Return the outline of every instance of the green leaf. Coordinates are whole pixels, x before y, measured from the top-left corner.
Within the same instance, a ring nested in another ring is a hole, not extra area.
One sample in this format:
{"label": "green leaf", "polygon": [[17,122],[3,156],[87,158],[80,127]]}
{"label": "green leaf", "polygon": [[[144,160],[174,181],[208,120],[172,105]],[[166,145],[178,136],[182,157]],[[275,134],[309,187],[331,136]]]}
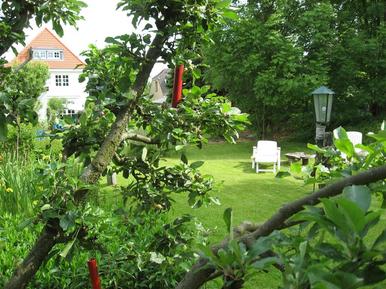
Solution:
{"label": "green leaf", "polygon": [[152,28],[154,26],[152,24],[148,23],[144,26],[144,30],[148,30]]}
{"label": "green leaf", "polygon": [[105,40],[106,43],[113,44],[120,44],[120,42],[113,37],[106,37]]}
{"label": "green leaf", "polygon": [[342,196],[346,198],[357,204],[363,211],[365,213],[369,209],[371,202],[371,193],[370,189],[366,186],[362,186],[352,185],[353,186],[346,187],[344,188]]}
{"label": "green leaf", "polygon": [[377,140],[378,141],[386,141],[386,130],[382,130],[375,134],[368,134],[368,136]]}
{"label": "green leaf", "polygon": [[59,22],[54,21],[53,23],[53,27],[56,33],[61,37],[64,35],[64,32],[62,27]]}
{"label": "green leaf", "polygon": [[166,259],[162,254],[155,252],[150,252],[150,261],[155,263],[158,264],[162,264]]}
{"label": "green leaf", "polygon": [[71,212],[69,212],[61,218],[60,219],[60,223],[59,223],[61,228],[65,231],[67,231],[67,230],[75,225],[75,221],[76,215],[75,213],[70,211]]}
{"label": "green leaf", "polygon": [[145,162],[147,157],[147,153],[148,151],[146,147],[143,147],[141,158],[143,162]]}
{"label": "green leaf", "polygon": [[185,148],[185,145],[176,145],[175,148],[176,151],[179,151]]}
{"label": "green leaf", "polygon": [[192,169],[196,169],[200,167],[204,164],[204,161],[195,161],[197,162],[193,162],[190,166]]}
{"label": "green leaf", "polygon": [[257,261],[252,264],[253,267],[258,269],[262,269],[266,268],[271,265],[276,264],[280,262],[280,259],[277,257],[266,257],[268,258],[261,259]]}
{"label": "green leaf", "polygon": [[308,143],[307,144],[307,148],[311,149],[319,153],[323,154],[327,151],[324,149],[320,148],[316,145]]}
{"label": "green leaf", "polygon": [[348,139],[348,136],[346,131],[343,127],[340,127],[336,128],[333,132],[334,138],[337,139]]}
{"label": "green leaf", "polygon": [[230,238],[232,241],[233,237],[232,230],[232,225],[233,219],[232,221],[233,215],[232,208],[227,208],[226,210],[225,208],[223,215],[223,219],[226,225],[227,232],[230,234]]}
{"label": "green leaf", "polygon": [[86,112],[83,112],[80,117],[79,120],[80,124],[85,127],[87,124],[87,119],[88,117]]}
{"label": "green leaf", "polygon": [[181,160],[184,164],[188,164],[188,160],[185,153],[182,153],[180,158]]}
{"label": "green leaf", "polygon": [[227,10],[223,12],[224,19],[225,18],[227,18],[231,20],[235,20],[235,21],[239,19],[238,14],[235,12],[231,10]]}
{"label": "green leaf", "polygon": [[45,211],[46,210],[51,209],[51,205],[49,204],[45,204],[41,207],[41,211]]}
{"label": "green leaf", "polygon": [[339,205],[339,210],[343,213],[345,217],[343,221],[345,222],[347,227],[351,228],[351,230],[353,230],[357,233],[361,232],[365,226],[365,214],[359,206],[355,203],[348,199],[343,198],[336,200]]}
{"label": "green leaf", "polygon": [[354,147],[350,140],[347,137],[346,139],[342,138],[343,139],[336,139],[334,140],[334,144],[338,150],[347,155],[349,158],[353,156],[355,151],[354,152]]}
{"label": "green leaf", "polygon": [[269,236],[265,236],[257,239],[253,245],[250,251],[251,256],[253,256],[255,257],[260,255],[266,252],[272,248],[272,244],[273,242],[271,237]]}
{"label": "green leaf", "polygon": [[73,246],[76,240],[77,239],[73,239],[71,242],[67,243],[67,244],[64,249],[63,249],[59,255],[63,258],[65,258],[66,257]]}
{"label": "green leaf", "polygon": [[345,219],[342,213],[338,208],[335,202],[331,200],[327,199],[322,199],[322,201],[326,215],[330,220],[340,228],[344,230],[344,229],[348,229],[347,226],[347,222],[346,224]]}

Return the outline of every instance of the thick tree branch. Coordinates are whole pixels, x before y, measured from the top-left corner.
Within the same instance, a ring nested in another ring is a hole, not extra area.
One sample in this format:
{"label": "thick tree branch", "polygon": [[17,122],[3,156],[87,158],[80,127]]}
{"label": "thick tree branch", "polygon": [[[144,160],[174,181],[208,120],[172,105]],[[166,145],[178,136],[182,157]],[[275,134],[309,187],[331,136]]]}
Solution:
{"label": "thick tree branch", "polygon": [[26,287],[48,255],[54,245],[61,242],[60,233],[56,228],[49,225],[46,225],[43,230],[27,257],[23,261],[21,265],[17,268],[9,282],[5,285],[4,289],[21,289]]}
{"label": "thick tree branch", "polygon": [[[344,188],[351,185],[364,185],[378,181],[386,178],[386,165],[380,167],[371,169],[354,176],[348,177],[327,186],[312,194],[285,205],[275,214],[258,228],[257,230],[240,238],[241,242],[245,243],[249,249],[259,237],[266,236],[274,231],[285,227],[285,224],[288,219],[295,214],[304,209],[304,206],[318,204],[322,198],[329,198],[341,194]],[[201,257],[188,273],[183,278],[176,288],[179,289],[198,289],[211,278],[211,275],[215,272],[215,268],[209,267],[207,259]],[[212,247],[213,252],[215,253],[221,248],[227,246],[227,242],[225,242],[220,245]]]}
{"label": "thick tree branch", "polygon": [[[118,114],[115,122],[97,154],[89,166],[85,170],[81,177],[82,180],[87,183],[94,184],[98,181],[102,173],[111,161],[118,147],[121,142],[123,133],[124,133],[130,118],[133,109],[135,108],[136,100],[132,100],[129,105]],[[141,97],[144,90],[151,71],[155,63],[161,54],[162,48],[168,36],[158,33],[155,37],[147,53],[146,58],[141,67],[133,87],[133,91],[137,98]]]}

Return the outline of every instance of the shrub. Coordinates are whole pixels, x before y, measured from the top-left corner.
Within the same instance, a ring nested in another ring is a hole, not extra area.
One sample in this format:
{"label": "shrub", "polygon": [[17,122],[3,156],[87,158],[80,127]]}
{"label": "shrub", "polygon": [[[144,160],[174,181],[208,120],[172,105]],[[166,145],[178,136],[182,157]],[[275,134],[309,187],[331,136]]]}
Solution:
{"label": "shrub", "polygon": [[[134,216],[129,212],[120,211],[120,214],[112,213],[102,213],[107,218],[99,218],[99,220],[105,220],[97,225],[97,243],[104,247],[104,253],[93,249],[87,251],[80,250],[77,241],[65,260],[58,254],[48,262],[44,266],[36,275],[29,288],[48,288],[53,289],[72,288],[90,288],[90,283],[87,268],[87,260],[92,257],[97,257],[102,283],[102,288],[106,289],[153,288],[174,288],[177,282],[190,267],[193,254],[198,242],[203,242],[203,237],[192,224],[191,216],[185,216],[169,221],[164,213],[150,212],[138,213]],[[0,219],[0,289],[10,276],[15,265],[27,252],[42,226],[31,226],[21,231],[17,228],[22,219],[20,215],[12,216],[5,214]],[[65,245],[58,245],[53,253],[59,253]]]}

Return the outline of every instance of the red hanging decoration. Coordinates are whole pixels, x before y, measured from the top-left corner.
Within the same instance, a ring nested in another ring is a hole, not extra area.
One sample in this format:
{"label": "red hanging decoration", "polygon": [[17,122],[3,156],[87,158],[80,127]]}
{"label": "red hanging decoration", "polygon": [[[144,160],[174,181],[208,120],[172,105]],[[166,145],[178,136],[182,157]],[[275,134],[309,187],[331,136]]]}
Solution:
{"label": "red hanging decoration", "polygon": [[101,289],[100,279],[98,273],[97,264],[96,259],[93,258],[88,261],[88,263],[89,273],[91,281],[92,287],[92,289]]}
{"label": "red hanging decoration", "polygon": [[176,66],[174,76],[173,92],[172,103],[172,107],[177,107],[178,103],[181,101],[182,97],[183,76],[184,70],[184,65],[182,64],[178,66]]}

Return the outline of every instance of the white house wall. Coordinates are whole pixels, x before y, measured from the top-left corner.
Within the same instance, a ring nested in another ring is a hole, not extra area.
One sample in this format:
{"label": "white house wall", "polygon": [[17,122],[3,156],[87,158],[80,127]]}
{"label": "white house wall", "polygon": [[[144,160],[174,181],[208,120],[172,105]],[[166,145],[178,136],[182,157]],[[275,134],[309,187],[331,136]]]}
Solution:
{"label": "white house wall", "polygon": [[[50,69],[50,77],[47,81],[46,85],[48,89],[48,91],[42,94],[39,98],[41,105],[38,113],[39,115],[39,120],[42,121],[46,120],[47,116],[46,117],[47,106],[49,99],[53,98],[57,98],[66,100],[67,104],[66,108],[75,110],[75,112],[83,111],[87,95],[85,91],[86,86],[86,82],[80,83],[78,79],[82,71],[79,69],[74,70],[72,69]],[[56,86],[56,75],[68,75],[69,79],[69,86]]]}

